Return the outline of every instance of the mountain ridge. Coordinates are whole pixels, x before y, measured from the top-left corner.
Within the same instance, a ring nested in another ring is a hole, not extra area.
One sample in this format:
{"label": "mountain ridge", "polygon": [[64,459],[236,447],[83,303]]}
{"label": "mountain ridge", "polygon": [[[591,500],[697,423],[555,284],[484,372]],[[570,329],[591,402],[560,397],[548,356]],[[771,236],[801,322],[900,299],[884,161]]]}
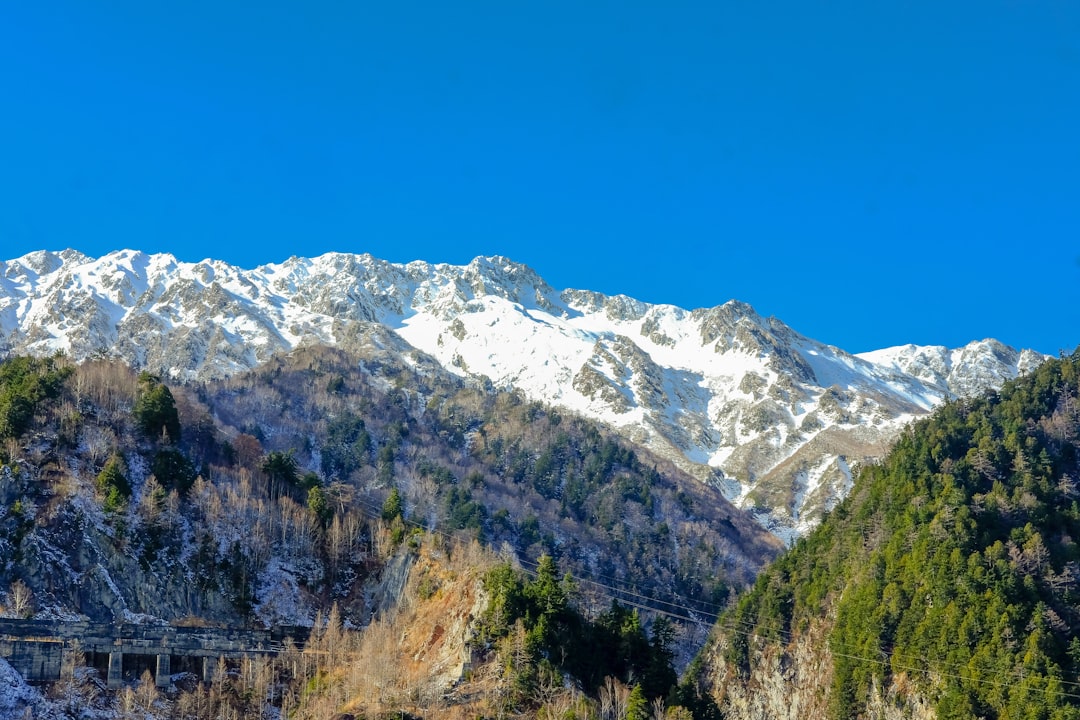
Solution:
{"label": "mountain ridge", "polygon": [[297,257],[244,270],[220,261],[181,262],[171,255],[122,250],[95,259],[73,250],[37,252],[0,264],[0,352],[43,355],[62,349],[77,360],[110,355],[180,381],[225,377],[266,362],[271,356],[311,343],[353,347],[381,325],[458,376],[524,392],[525,396],[602,421],[632,440],[676,461],[703,481],[719,485],[733,502],[753,510],[764,525],[789,541],[813,525],[851,486],[851,466],[877,456],[901,428],[948,398],[978,394],[1037,366],[1046,356],[985,339],[954,350],[933,346],[901,346],[854,355],[804,336],[775,318],[765,318],[741,300],[693,310],[585,290],[555,290],[533,269],[501,256],[479,257],[462,266],[423,262],[393,263],[365,254],[329,253],[313,258]]}

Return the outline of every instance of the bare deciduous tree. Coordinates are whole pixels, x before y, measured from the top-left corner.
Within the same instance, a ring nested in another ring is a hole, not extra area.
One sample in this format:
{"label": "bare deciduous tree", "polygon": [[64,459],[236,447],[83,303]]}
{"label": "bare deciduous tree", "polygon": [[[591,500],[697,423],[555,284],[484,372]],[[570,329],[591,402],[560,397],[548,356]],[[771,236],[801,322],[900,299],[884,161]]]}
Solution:
{"label": "bare deciduous tree", "polygon": [[24,618],[30,617],[34,612],[34,598],[31,589],[21,580],[16,580],[11,584],[8,596],[8,604],[9,612],[17,617]]}
{"label": "bare deciduous tree", "polygon": [[159,693],[156,687],[154,677],[148,668],[142,674],[136,694],[139,705],[146,711],[150,711],[158,698]]}
{"label": "bare deciduous tree", "polygon": [[615,677],[607,676],[599,691],[599,695],[602,720],[625,720],[631,690]]}

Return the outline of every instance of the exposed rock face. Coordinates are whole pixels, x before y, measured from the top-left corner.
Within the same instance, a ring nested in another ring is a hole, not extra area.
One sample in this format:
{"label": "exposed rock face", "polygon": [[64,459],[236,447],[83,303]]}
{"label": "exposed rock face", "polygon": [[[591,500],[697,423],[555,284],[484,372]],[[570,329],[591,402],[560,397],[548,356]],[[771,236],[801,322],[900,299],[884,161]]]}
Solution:
{"label": "exposed rock face", "polygon": [[0,657],[0,717],[11,718],[31,717],[36,718],[60,718],[60,714],[51,708],[39,691],[25,682],[22,676],[4,659]]}
{"label": "exposed rock face", "polygon": [[580,290],[555,291],[529,268],[500,257],[478,258],[464,267],[423,263],[393,264],[365,255],[331,254],[243,270],[218,261],[183,263],[170,256],[119,250],[96,260],[68,249],[60,253],[38,252],[0,264],[0,352],[47,354],[61,350],[78,359],[109,355],[178,380],[220,378],[256,366],[277,353],[314,342],[351,348],[369,343],[411,346],[432,355],[445,369],[604,421],[628,437],[672,459],[704,481],[719,484],[731,500],[754,510],[763,524],[788,540],[807,529],[846,492],[854,465],[879,455],[902,426],[946,399],[994,388],[1043,361],[1044,356],[986,340],[957,349],[905,346],[855,356],[814,341],[736,301],[694,311]]}
{"label": "exposed rock face", "polygon": [[238,613],[228,598],[217,592],[193,592],[192,579],[185,571],[184,563],[177,561],[164,563],[168,571],[154,570],[126,547],[126,541],[118,531],[102,522],[102,512],[85,488],[80,489],[67,501],[37,505],[31,500],[40,488],[31,487],[36,481],[27,474],[13,474],[9,465],[0,470],[0,514],[18,498],[24,499],[24,512],[31,529],[16,552],[9,540],[0,541],[0,555],[6,572],[17,562],[19,576],[34,588],[38,607],[48,615],[102,622],[139,622],[151,614],[158,618],[176,618],[197,614],[207,620],[235,621]]}
{"label": "exposed rock face", "polygon": [[750,639],[750,670],[744,677],[739,676],[736,670],[721,659],[720,653],[728,640],[722,640],[710,648],[715,654],[707,657],[713,682],[709,692],[722,704],[728,718],[744,720],[801,720],[805,718],[823,718],[828,716],[828,689],[832,679],[832,665],[822,631],[819,625],[794,641],[785,649],[773,644],[760,643],[754,638]]}
{"label": "exposed rock face", "polygon": [[[741,675],[721,657],[730,637],[722,637],[710,646],[705,658],[711,684],[708,690],[724,710],[727,720],[800,720],[829,717],[830,689],[832,683],[833,661],[828,642],[829,621],[819,619],[785,646],[755,637],[750,638],[749,671]],[[935,720],[936,716],[930,704],[923,698],[910,692],[904,677],[892,677],[884,690],[875,682],[867,703],[866,720]]]}

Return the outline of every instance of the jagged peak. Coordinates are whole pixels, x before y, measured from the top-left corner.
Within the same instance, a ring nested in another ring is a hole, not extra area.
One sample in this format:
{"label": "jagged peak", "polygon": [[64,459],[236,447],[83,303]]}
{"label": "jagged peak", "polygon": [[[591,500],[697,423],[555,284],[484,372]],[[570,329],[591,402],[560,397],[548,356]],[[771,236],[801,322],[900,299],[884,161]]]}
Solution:
{"label": "jagged peak", "polygon": [[994,351],[1005,349],[1013,350],[1004,344],[992,338],[986,338],[979,340],[973,340],[956,349],[961,350],[971,350],[976,351],[982,349]]}
{"label": "jagged peak", "polygon": [[956,356],[963,354],[993,353],[999,356],[1018,356],[1025,352],[1044,356],[1029,350],[1022,351],[993,338],[986,338],[981,340],[976,340],[955,348],[950,348],[944,345],[921,345],[909,343],[856,354],[859,357],[880,364],[918,357],[939,356],[948,360]]}
{"label": "jagged peak", "polygon": [[737,313],[744,316],[753,317],[761,317],[759,313],[748,303],[735,299],[730,299],[718,307],[732,313]]}
{"label": "jagged peak", "polygon": [[569,307],[579,311],[591,313],[598,313],[603,312],[609,320],[624,322],[631,322],[643,319],[651,312],[661,309],[673,309],[682,312],[681,308],[673,306],[655,305],[641,301],[623,294],[608,295],[595,291],[575,289],[568,289],[559,294],[561,301]]}
{"label": "jagged peak", "polygon": [[42,250],[31,252],[11,261],[11,265],[23,268],[31,271],[36,275],[46,275],[56,271],[68,263],[81,263],[90,258],[70,248],[59,252]]}
{"label": "jagged peak", "polygon": [[520,273],[532,276],[539,276],[530,266],[500,255],[485,256],[481,255],[473,258],[466,267],[487,268],[497,269],[505,273]]}
{"label": "jagged peak", "polygon": [[716,352],[725,352],[731,349],[760,353],[775,343],[770,322],[755,311],[753,307],[747,303],[732,299],[721,305],[708,308],[697,309],[691,312],[691,318],[698,323],[702,345],[716,344]]}
{"label": "jagged peak", "polygon": [[73,263],[83,262],[89,259],[89,256],[77,250],[71,248],[67,248],[59,252],[58,255],[66,262],[75,262]]}
{"label": "jagged peak", "polygon": [[517,288],[529,286],[542,291],[551,291],[550,287],[536,271],[529,266],[512,260],[500,255],[492,256],[478,256],[461,269],[465,276],[481,278],[497,282],[502,285],[511,284]]}

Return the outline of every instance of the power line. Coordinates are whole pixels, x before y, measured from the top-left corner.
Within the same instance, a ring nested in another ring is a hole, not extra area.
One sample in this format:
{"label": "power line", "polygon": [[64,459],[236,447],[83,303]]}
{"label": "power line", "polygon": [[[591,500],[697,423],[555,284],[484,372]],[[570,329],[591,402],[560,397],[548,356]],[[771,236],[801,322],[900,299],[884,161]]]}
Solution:
{"label": "power line", "polygon": [[[719,614],[706,612],[696,608],[642,594],[638,592],[600,582],[589,577],[582,577],[571,572],[571,577],[576,583],[589,585],[606,591],[609,599],[618,601],[641,610],[663,614],[669,617],[701,625],[713,625]],[[448,539],[454,539],[453,535],[436,527],[429,527],[415,521],[402,518],[403,523]],[[538,567],[537,563],[514,556],[516,561],[523,571],[535,576],[535,570],[529,570],[526,566]],[[374,504],[359,499],[356,503],[374,513]],[[697,616],[704,616],[708,621],[707,623]],[[666,609],[657,606],[666,606],[671,609]],[[703,603],[718,607],[711,603]],[[381,517],[381,513],[375,517]]]}
{"label": "power line", "polygon": [[[1080,683],[1047,676],[992,670],[984,673],[990,677],[973,677],[954,671],[968,666],[947,660],[939,655],[909,655],[886,651],[878,646],[879,657],[870,657],[847,644],[829,640],[829,652],[832,656],[904,671],[914,672],[994,687],[1009,688],[1018,680],[1040,677],[1080,692]],[[760,635],[757,622],[725,618],[719,613],[706,612],[675,601],[661,599],[569,572],[575,583],[591,586],[601,595],[629,607],[684,622],[712,628],[718,628],[730,634],[751,638]],[[435,526],[426,526],[418,522],[401,518],[405,524],[451,540],[455,539],[454,535]],[[1080,693],[1041,687],[1031,687],[1033,691],[1080,701]],[[521,571],[533,577],[537,576],[538,563],[514,556]],[[777,638],[787,646],[797,638],[791,631],[776,630]],[[358,499],[358,504],[380,517],[373,504]],[[601,574],[597,577],[618,581]],[[715,603],[701,603],[719,608]]]}

